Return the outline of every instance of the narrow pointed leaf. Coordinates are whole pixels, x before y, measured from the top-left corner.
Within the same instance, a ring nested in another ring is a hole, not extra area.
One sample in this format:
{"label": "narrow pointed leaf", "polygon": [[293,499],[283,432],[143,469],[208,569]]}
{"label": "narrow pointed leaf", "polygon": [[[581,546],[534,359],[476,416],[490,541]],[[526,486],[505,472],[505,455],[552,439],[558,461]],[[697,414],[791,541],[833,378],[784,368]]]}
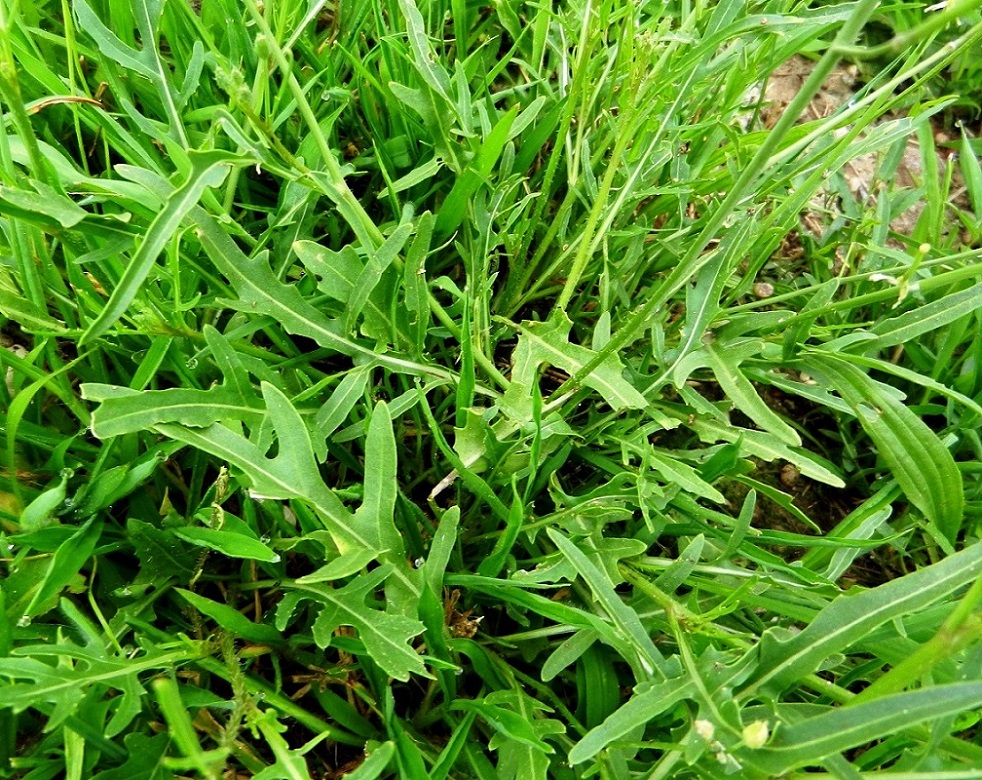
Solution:
{"label": "narrow pointed leaf", "polygon": [[923,610],[982,575],[982,545],[974,545],[941,561],[869,590],[840,596],[823,609],[801,632],[791,636],[780,630],[771,630],[765,633],[760,646],[760,664],[750,679],[746,693],[763,689],[776,693],[816,670],[825,659],[859,642],[874,629],[893,619]]}
{"label": "narrow pointed leaf", "polygon": [[864,351],[877,350],[911,341],[924,334],[941,327],[982,308],[982,282],[971,287],[943,297],[905,313],[879,323],[870,330],[878,337],[874,340],[861,342],[856,346]]}
{"label": "narrow pointed leaf", "polygon": [[87,212],[66,196],[58,193],[50,187],[40,182],[31,182],[36,192],[0,185],[0,213],[23,219],[27,219],[49,229],[53,227],[69,228],[75,226],[87,216]]}
{"label": "narrow pointed leaf", "polygon": [[609,716],[598,726],[587,733],[569,752],[569,762],[573,765],[587,761],[614,741],[621,739],[640,725],[659,715],[679,701],[693,694],[696,686],[690,681],[672,680],[653,684],[644,683],[637,686],[633,695],[627,702]]}
{"label": "narrow pointed leaf", "polygon": [[245,535],[231,531],[201,527],[187,527],[173,529],[175,536],[197,546],[209,548],[229,557],[268,562],[276,562],[280,561],[280,556],[260,541]]}
{"label": "narrow pointed leaf", "polygon": [[[92,431],[95,436],[105,439],[137,431],[148,430],[161,423],[175,423],[191,427],[202,428],[223,420],[235,420],[257,427],[262,423],[265,413],[262,403],[254,394],[252,404],[246,405],[236,390],[223,384],[205,390],[174,388],[158,391],[128,391],[124,394],[105,399],[92,415]],[[99,390],[94,386],[87,384],[82,387],[83,397],[94,400]]]}
{"label": "narrow pointed leaf", "polygon": [[160,253],[178,230],[181,222],[197,203],[205,189],[218,186],[225,178],[232,164],[242,162],[242,158],[225,152],[190,152],[193,168],[186,181],[169,196],[162,209],[153,221],[110,297],[109,301],[83,335],[80,344],[88,343],[105,333],[123,314],[137,295]]}
{"label": "narrow pointed leaf", "polygon": [[362,504],[355,514],[355,520],[363,535],[371,539],[374,549],[385,549],[400,558],[404,549],[403,540],[395,525],[394,516],[397,491],[397,460],[395,439],[387,405],[380,401],[373,411],[366,442],[364,486],[364,496]]}
{"label": "narrow pointed leaf", "polygon": [[39,332],[61,334],[65,329],[64,324],[53,319],[45,312],[41,312],[30,303],[25,297],[14,291],[0,287],[0,316],[7,317],[29,333]]}
{"label": "narrow pointed leaf", "polygon": [[51,605],[50,601],[67,586],[77,576],[92,554],[103,530],[103,525],[93,516],[72,535],[55,553],[45,575],[34,591],[30,602],[25,611],[26,616],[34,617],[41,614]]}
{"label": "narrow pointed leaf", "polygon": [[598,568],[571,542],[554,529],[547,529],[550,538],[574,567],[586,583],[618,632],[633,647],[646,671],[653,674],[657,671],[663,673],[665,661],[641,623],[637,613],[621,600],[604,573]]}
{"label": "narrow pointed leaf", "polygon": [[253,622],[240,612],[227,605],[216,602],[188,590],[177,588],[176,590],[187,602],[204,615],[211,618],[221,628],[250,641],[264,643],[274,643],[284,639],[278,630],[270,626]]}
{"label": "narrow pointed leaf", "polygon": [[955,541],[963,519],[964,493],[961,474],[950,452],[929,427],[888,389],[848,362],[830,355],[814,356],[806,362],[807,369],[816,376],[824,377],[853,409],[862,426],[873,441],[897,482],[908,498],[950,540]]}
{"label": "narrow pointed leaf", "polygon": [[982,699],[982,682],[972,681],[938,685],[885,697],[853,706],[843,707],[779,728],[769,744],[757,751],[742,751],[747,761],[760,769],[780,776],[794,769],[818,764],[822,759],[881,738],[896,735],[905,729],[923,722],[953,716],[978,708]]}
{"label": "narrow pointed leaf", "polygon": [[[764,402],[749,380],[740,369],[739,365],[744,358],[757,353],[763,342],[751,341],[736,345],[724,344],[709,344],[704,349],[706,360],[727,398],[759,427],[772,433],[784,443],[794,447],[801,447],[801,440],[796,431]],[[743,350],[739,347],[750,347]]]}

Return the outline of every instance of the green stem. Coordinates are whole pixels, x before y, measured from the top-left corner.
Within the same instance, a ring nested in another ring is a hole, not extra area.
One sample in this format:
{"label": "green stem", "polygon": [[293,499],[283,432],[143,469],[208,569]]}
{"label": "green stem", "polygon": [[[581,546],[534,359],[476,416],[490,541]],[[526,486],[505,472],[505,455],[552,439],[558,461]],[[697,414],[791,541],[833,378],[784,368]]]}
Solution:
{"label": "green stem", "polygon": [[922,678],[938,663],[950,657],[967,644],[982,638],[982,619],[974,613],[982,602],[982,577],[975,582],[940,628],[937,633],[910,655],[865,689],[852,700],[853,704],[872,700],[879,697],[899,692],[909,687]]}
{"label": "green stem", "polygon": [[982,7],[982,0],[958,0],[950,4],[942,3],[943,8],[937,12],[929,14],[924,22],[905,32],[897,35],[884,43],[874,47],[850,46],[836,46],[838,54],[856,59],[872,59],[897,56],[927,39],[939,30]]}
{"label": "green stem", "polygon": [[261,11],[257,7],[256,0],[246,0],[247,9],[260,29],[267,44],[267,48],[279,68],[296,103],[299,111],[318,147],[332,191],[328,193],[345,219],[366,248],[375,249],[383,243],[384,236],[347,185],[340,167],[301,86],[297,80],[285,55]]}
{"label": "green stem", "polygon": [[[663,307],[688,281],[696,276],[711,260],[714,255],[703,253],[730,216],[744,200],[764,170],[765,166],[840,59],[839,47],[851,43],[878,6],[878,0],[860,0],[854,12],[842,27],[833,44],[816,65],[811,74],[735,182],[729,192],[675,268],[642,305],[635,310],[613,336],[605,348],[600,351],[555,392],[557,396],[577,386],[611,354],[615,354],[632,342],[636,333],[644,327],[653,312]],[[658,389],[674,368],[674,364],[666,368],[661,377],[649,386],[648,393]],[[690,334],[694,338],[700,334]]]}
{"label": "green stem", "polygon": [[[560,161],[564,154],[564,149],[577,103],[577,98],[583,90],[587,72],[588,53],[592,50],[592,27],[593,11],[591,1],[587,0],[582,16],[582,23],[575,62],[573,68],[574,77],[566,97],[566,106],[555,138],[556,142],[551,152],[537,202],[529,222],[528,234],[523,238],[519,251],[515,253],[515,257],[522,258],[526,256],[535,233],[535,226],[542,223],[545,209],[552,199],[551,187]],[[545,248],[556,235],[557,230],[550,229],[543,243],[536,253],[532,263],[523,278],[527,280],[534,271],[534,263],[545,253]],[[511,297],[514,299],[522,294],[520,289]],[[556,227],[561,220],[555,219],[552,224]]]}
{"label": "green stem", "polygon": [[17,74],[17,68],[11,45],[12,31],[4,3],[0,3],[0,97],[8,106],[10,119],[27,152],[33,177],[48,184],[52,184],[56,181],[50,176],[48,167],[42,155],[24,104]]}

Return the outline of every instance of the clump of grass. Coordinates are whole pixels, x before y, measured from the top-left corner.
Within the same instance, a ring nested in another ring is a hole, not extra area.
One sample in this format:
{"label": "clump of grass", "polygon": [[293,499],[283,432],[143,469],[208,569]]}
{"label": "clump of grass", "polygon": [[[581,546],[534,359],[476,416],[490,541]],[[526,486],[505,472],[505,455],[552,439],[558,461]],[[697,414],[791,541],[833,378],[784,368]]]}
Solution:
{"label": "clump of grass", "polygon": [[[982,40],[976,2],[954,3],[917,22],[868,0],[813,8],[797,2],[493,4],[392,1],[330,4],[77,0],[0,10],[0,239],[5,478],[0,520],[5,553],[0,591],[0,777],[464,778],[875,776],[976,776],[980,682],[980,335],[982,175],[967,131],[958,157],[939,158],[931,120],[963,99],[926,93]],[[843,56],[873,61],[892,57],[832,116],[810,120],[804,110]],[[801,90],[775,122],[762,123],[761,82],[799,53],[815,63]],[[841,172],[852,158],[879,154],[868,195],[856,196]],[[907,188],[892,179],[912,136],[920,142],[923,176]],[[891,222],[918,200],[924,205],[908,236],[891,232]],[[885,45],[867,36],[882,23],[893,31]]]}

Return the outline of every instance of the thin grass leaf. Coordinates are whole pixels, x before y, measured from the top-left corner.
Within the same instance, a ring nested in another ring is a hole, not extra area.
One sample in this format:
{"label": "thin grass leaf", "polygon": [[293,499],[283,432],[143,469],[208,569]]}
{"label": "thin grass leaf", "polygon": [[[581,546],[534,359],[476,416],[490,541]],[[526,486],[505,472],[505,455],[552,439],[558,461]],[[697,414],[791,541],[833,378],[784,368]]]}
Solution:
{"label": "thin grass leaf", "polygon": [[434,157],[393,182],[384,190],[380,192],[377,197],[381,199],[387,194],[397,194],[433,178],[445,165],[440,157]]}
{"label": "thin grass leaf", "polygon": [[588,732],[569,752],[569,760],[571,764],[579,764],[589,760],[613,742],[623,738],[649,720],[656,717],[681,700],[695,694],[695,685],[690,681],[669,680],[665,682],[651,683],[642,683],[635,687],[634,693],[630,699],[600,725]]}
{"label": "thin grass leaf", "polygon": [[889,621],[924,609],[982,576],[982,545],[974,545],[937,563],[867,591],[839,596],[826,607],[801,631],[793,636],[788,636],[786,631],[773,629],[764,633],[760,647],[760,662],[740,696],[747,697],[759,691],[778,693],[806,675],[814,672],[825,659],[848,648],[865,637],[875,628]]}
{"label": "thin grass leaf", "polygon": [[[855,365],[868,367],[936,392],[940,396],[951,399],[982,418],[982,406],[971,398],[923,374],[896,364],[888,360],[853,354],[849,356],[849,361]],[[843,411],[851,411],[850,407],[841,400],[836,399],[839,405],[822,403],[837,408],[843,407]]]}
{"label": "thin grass leaf", "polygon": [[874,340],[862,342],[858,346],[865,351],[877,350],[914,340],[919,336],[947,325],[962,317],[977,311],[982,307],[982,283],[943,297],[898,316],[878,323],[869,331],[877,336]]}
{"label": "thin grass leaf", "polygon": [[493,577],[498,575],[519,535],[525,518],[525,504],[516,491],[510,508],[506,525],[489,556],[482,561],[478,567],[478,574],[482,576]]}
{"label": "thin grass leaf", "polygon": [[751,383],[739,368],[741,361],[758,353],[762,347],[762,343],[752,339],[748,342],[731,344],[709,344],[704,349],[706,362],[716,378],[727,399],[751,419],[761,428],[770,432],[783,442],[793,447],[801,447],[801,439],[795,430],[763,401]]}
{"label": "thin grass leaf", "polygon": [[977,152],[973,148],[968,134],[963,128],[962,133],[961,151],[959,158],[961,169],[977,224],[982,218],[982,169]]}
{"label": "thin grass leaf", "polygon": [[409,221],[403,221],[386,240],[383,245],[371,253],[364,268],[354,283],[342,321],[342,326],[345,331],[350,331],[362,308],[388,268],[396,259],[414,230],[414,225]]}
{"label": "thin grass leaf", "polygon": [[423,354],[430,314],[428,299],[429,293],[426,277],[425,263],[432,238],[434,222],[432,214],[428,211],[418,216],[416,234],[407,252],[403,273],[403,288],[410,340],[417,355]]}
{"label": "thin grass leaf", "polygon": [[642,625],[636,612],[623,602],[614,590],[606,576],[571,542],[551,527],[547,532],[550,538],[582,577],[613,624],[615,629],[634,650],[645,674],[650,675],[656,672],[664,676],[665,672],[665,660]]}
{"label": "thin grass leaf", "polygon": [[52,318],[45,312],[41,312],[35,307],[22,295],[13,291],[0,287],[0,315],[11,320],[29,333],[42,333],[59,334],[64,332],[65,324]]}
{"label": "thin grass leaf", "polygon": [[83,345],[94,340],[106,332],[123,314],[136,297],[160,253],[177,232],[181,222],[190,212],[206,189],[220,185],[233,165],[243,164],[247,161],[236,155],[221,151],[188,153],[193,167],[185,182],[168,197],[163,208],[153,221],[110,297],[107,304],[86,330],[79,343]]}
{"label": "thin grass leaf", "polygon": [[815,765],[824,758],[885,737],[894,735],[923,722],[976,709],[982,699],[982,682],[960,682],[943,685],[937,685],[914,691],[882,697],[870,702],[842,708],[778,728],[770,743],[758,751],[741,751],[748,763],[768,773],[782,774],[798,768]]}
{"label": "thin grass leaf", "polygon": [[395,755],[396,751],[395,743],[390,740],[380,744],[370,751],[364,761],[356,768],[345,775],[346,780],[376,780],[388,767]]}
{"label": "thin grass leaf", "polygon": [[271,626],[255,623],[238,611],[230,606],[213,601],[189,590],[178,588],[176,590],[188,603],[202,614],[214,620],[219,629],[244,638],[250,641],[268,644],[283,641],[283,635]]}
{"label": "thin grass leaf", "polygon": [[431,780],[446,780],[452,768],[465,748],[473,723],[477,716],[477,712],[469,711],[461,720],[454,730],[450,738],[438,757],[429,773]]}
{"label": "thin grass leaf", "polygon": [[492,131],[483,141],[476,156],[458,178],[453,188],[447,196],[438,213],[435,226],[435,232],[438,237],[446,237],[456,229],[465,217],[467,205],[477,190],[490,176],[510,136],[510,131],[518,113],[516,105],[502,116]]}
{"label": "thin grass leaf", "polygon": [[35,222],[45,228],[70,228],[75,226],[88,216],[87,212],[66,196],[61,194],[42,182],[31,181],[36,192],[0,185],[0,213],[10,216]]}
{"label": "thin grass leaf", "polygon": [[52,606],[51,601],[59,593],[77,576],[92,554],[102,533],[102,527],[94,515],[74,533],[69,540],[56,551],[44,576],[34,590],[31,599],[24,612],[25,616],[29,619],[44,613]]}
{"label": "thin grass leaf", "polygon": [[441,593],[443,589],[443,578],[457,539],[457,529],[460,522],[460,507],[451,507],[442,515],[430,548],[430,552],[423,567],[423,573],[426,583],[435,594]]}
{"label": "thin grass leaf", "polygon": [[62,472],[57,483],[38,494],[22,511],[19,521],[19,531],[24,532],[31,532],[51,525],[55,514],[63,508],[63,503],[67,494],[67,483],[70,472]]}
{"label": "thin grass leaf", "polygon": [[243,406],[251,406],[256,396],[247,372],[238,355],[226,338],[216,329],[210,325],[206,325],[203,329],[203,335],[217,365],[223,376],[223,384],[235,392]]}
{"label": "thin grass leaf", "polygon": [[575,633],[556,648],[541,667],[541,677],[544,682],[548,682],[556,677],[561,672],[573,664],[599,639],[595,632],[587,630],[582,630]]}
{"label": "thin grass leaf", "polygon": [[194,769],[201,776],[211,780],[215,775],[215,769],[228,753],[227,747],[214,752],[206,752],[202,747],[195,730],[188,709],[182,700],[177,683],[171,678],[158,678],[152,683],[152,688],[167,725],[173,742],[185,757],[180,763]]}
{"label": "thin grass leaf", "polygon": [[363,549],[344,554],[326,564],[310,574],[297,578],[296,582],[300,585],[306,585],[324,582],[330,582],[349,577],[365,569],[378,557],[379,553],[372,549]]}

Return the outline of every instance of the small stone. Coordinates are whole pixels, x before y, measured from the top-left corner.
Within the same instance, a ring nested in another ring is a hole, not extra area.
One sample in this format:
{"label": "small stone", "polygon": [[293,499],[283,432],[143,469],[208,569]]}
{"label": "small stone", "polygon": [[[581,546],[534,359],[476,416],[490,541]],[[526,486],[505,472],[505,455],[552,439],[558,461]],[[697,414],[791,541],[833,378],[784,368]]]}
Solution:
{"label": "small stone", "polygon": [[783,486],[790,488],[795,486],[800,480],[801,475],[799,470],[794,465],[789,463],[783,466],[780,472],[780,480]]}

